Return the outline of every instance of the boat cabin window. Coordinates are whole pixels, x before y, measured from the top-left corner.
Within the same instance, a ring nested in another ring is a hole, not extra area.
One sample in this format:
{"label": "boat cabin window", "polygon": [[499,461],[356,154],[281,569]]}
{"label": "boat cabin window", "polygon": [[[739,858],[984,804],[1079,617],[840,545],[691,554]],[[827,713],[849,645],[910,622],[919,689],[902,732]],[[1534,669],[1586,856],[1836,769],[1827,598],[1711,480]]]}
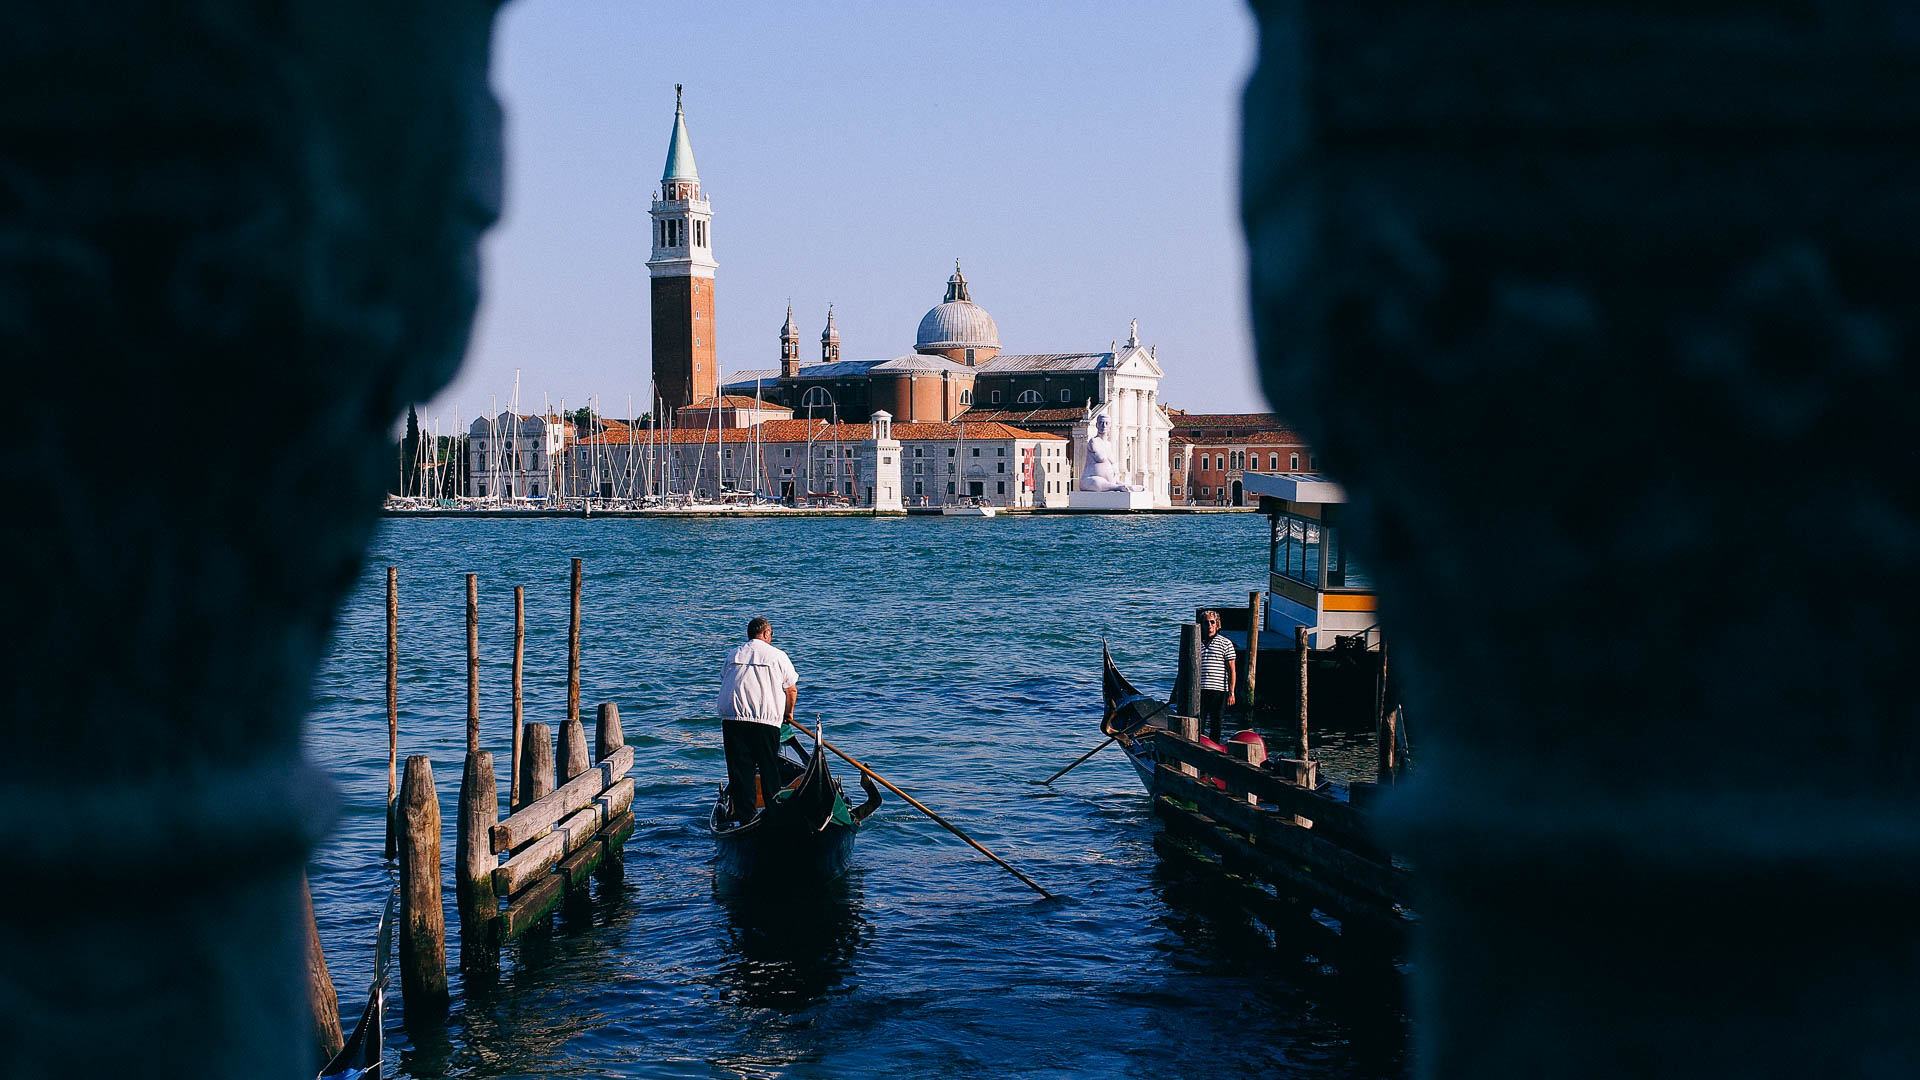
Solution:
{"label": "boat cabin window", "polygon": [[1326,571],[1325,588],[1372,589],[1371,578],[1349,555],[1341,528],[1297,515],[1283,513],[1273,516],[1270,547],[1270,569],[1274,573],[1317,588],[1321,586],[1320,576],[1323,563]]}

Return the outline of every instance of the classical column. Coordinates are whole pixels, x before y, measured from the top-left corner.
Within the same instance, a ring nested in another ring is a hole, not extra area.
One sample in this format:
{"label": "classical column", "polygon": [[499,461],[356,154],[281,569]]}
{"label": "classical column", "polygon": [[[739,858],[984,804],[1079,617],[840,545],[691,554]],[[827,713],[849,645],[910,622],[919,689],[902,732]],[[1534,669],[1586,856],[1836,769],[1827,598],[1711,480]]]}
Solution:
{"label": "classical column", "polygon": [[[33,522],[4,532],[9,608],[31,626],[0,659],[8,753],[18,763],[0,793],[13,887],[0,891],[0,1076],[313,1077],[301,882],[304,860],[334,819],[334,785],[301,751],[309,686],[395,470],[390,427],[410,402],[428,401],[459,366],[478,295],[478,239],[499,208],[499,110],[486,85],[493,4],[397,0],[324,4],[109,4],[84,1],[12,12],[0,41],[0,225],[7,373],[21,402],[10,424],[10,497]],[[144,437],[82,437],[68,407],[80,403],[167,418],[166,454],[195,464],[192,484],[125,484],[126,454],[143,452]],[[271,497],[259,498],[258,434],[273,445]]]}
{"label": "classical column", "polygon": [[1920,1061],[1920,733],[1907,669],[1920,622],[1920,511],[1911,437],[1920,404],[1919,206],[1912,136],[1920,46],[1907,5],[1879,2],[1801,5],[1477,5],[1463,13],[1426,4],[1260,3],[1261,55],[1244,99],[1243,194],[1255,332],[1265,386],[1350,491],[1348,531],[1375,574],[1414,739],[1415,779],[1388,806],[1419,867],[1422,914],[1414,1000],[1418,1071],[1432,1077],[1910,1075]]}

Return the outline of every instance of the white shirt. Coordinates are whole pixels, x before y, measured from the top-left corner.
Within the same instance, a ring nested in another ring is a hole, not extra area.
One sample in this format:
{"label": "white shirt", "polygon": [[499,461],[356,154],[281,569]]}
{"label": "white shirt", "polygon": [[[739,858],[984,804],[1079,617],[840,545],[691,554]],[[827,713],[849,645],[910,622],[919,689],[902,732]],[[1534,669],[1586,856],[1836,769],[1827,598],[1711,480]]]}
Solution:
{"label": "white shirt", "polygon": [[717,707],[718,715],[724,720],[744,720],[778,726],[784,722],[787,688],[797,686],[797,673],[788,655],[764,640],[750,639],[731,654],[724,667]]}

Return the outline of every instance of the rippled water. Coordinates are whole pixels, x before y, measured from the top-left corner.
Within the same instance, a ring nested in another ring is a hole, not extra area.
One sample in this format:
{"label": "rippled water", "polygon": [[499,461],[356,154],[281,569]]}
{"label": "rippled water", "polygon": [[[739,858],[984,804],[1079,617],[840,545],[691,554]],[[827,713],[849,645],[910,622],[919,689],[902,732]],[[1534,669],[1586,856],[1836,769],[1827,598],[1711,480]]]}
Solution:
{"label": "rippled water", "polygon": [[[387,521],[376,540],[317,685],[308,743],[345,791],[345,816],[310,870],[322,937],[346,1013],[356,1012],[371,971],[371,937],[384,894],[381,809],[385,794],[384,566],[398,565],[401,585],[401,752],[431,755],[443,813],[450,957],[459,953],[450,866],[465,717],[464,573],[480,573],[483,741],[500,762],[507,752],[513,585],[527,586],[526,718],[557,723],[564,714],[568,559],[585,558],[582,710],[617,701],[635,757],[637,825],[617,887],[597,886],[592,905],[507,948],[496,984],[468,988],[455,973],[453,1013],[442,1030],[406,1027],[402,1000],[390,1014],[388,1057],[407,1076],[937,1077],[970,1076],[1396,1076],[1405,1071],[1407,1032],[1393,972],[1337,972],[1313,959],[1304,939],[1270,932],[1216,901],[1217,886],[1156,854],[1149,802],[1122,756],[1110,749],[1048,789],[1034,783],[1098,742],[1100,639],[1143,690],[1166,690],[1181,622],[1200,604],[1229,602],[1264,584],[1265,521],[1253,515],[951,519]],[[829,895],[742,896],[716,889],[702,818],[724,767],[712,706],[720,660],[754,614],[767,614],[802,675],[800,715],[824,717],[829,736],[1066,899],[1047,903],[893,797],[859,834],[851,878]],[[1367,738],[1323,731],[1321,757],[1332,776],[1367,768]]]}

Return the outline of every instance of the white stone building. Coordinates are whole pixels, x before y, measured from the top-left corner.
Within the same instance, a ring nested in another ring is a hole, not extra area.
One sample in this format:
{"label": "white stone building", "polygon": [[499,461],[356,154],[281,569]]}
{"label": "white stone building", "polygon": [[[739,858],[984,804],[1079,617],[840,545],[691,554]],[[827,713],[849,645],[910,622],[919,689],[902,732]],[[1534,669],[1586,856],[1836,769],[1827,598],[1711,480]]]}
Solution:
{"label": "white stone building", "polygon": [[478,417],[470,427],[468,457],[470,491],[474,496],[492,501],[538,500],[545,501],[564,496],[566,464],[565,452],[571,425],[557,416],[518,415],[505,410],[496,417]]}

